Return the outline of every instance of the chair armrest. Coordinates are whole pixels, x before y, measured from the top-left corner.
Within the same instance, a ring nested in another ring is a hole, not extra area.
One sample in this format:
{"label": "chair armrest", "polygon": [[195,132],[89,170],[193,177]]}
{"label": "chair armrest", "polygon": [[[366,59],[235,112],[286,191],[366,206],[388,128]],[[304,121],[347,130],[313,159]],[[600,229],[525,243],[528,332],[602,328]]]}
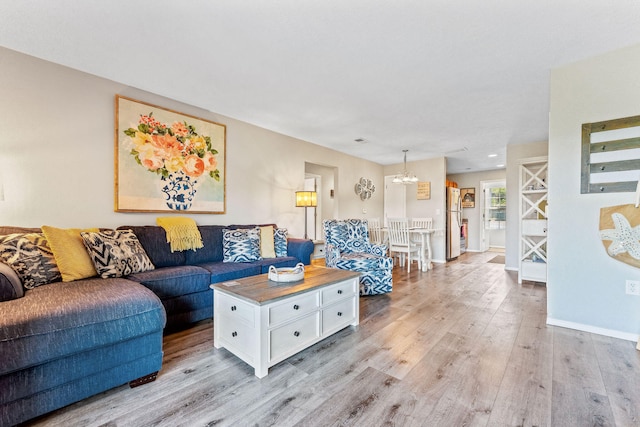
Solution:
{"label": "chair armrest", "polygon": [[378,245],[374,244],[371,244],[370,251],[372,254],[380,256],[386,256],[388,248],[387,245],[383,244]]}
{"label": "chair armrest", "polygon": [[340,252],[339,248],[335,245],[331,244],[325,244],[325,263],[326,267],[332,268],[336,268],[336,263],[339,258],[340,260]]}
{"label": "chair armrest", "polygon": [[290,256],[295,257],[301,262],[306,265],[310,265],[310,257],[314,250],[314,245],[312,240],[308,239],[292,238],[288,238],[287,243],[287,255]]}

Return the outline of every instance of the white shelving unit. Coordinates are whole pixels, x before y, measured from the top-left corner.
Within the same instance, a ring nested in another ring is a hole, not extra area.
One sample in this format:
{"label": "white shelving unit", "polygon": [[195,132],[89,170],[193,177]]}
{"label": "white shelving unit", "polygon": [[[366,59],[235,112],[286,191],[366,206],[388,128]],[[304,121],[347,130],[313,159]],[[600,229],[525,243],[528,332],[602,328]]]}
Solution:
{"label": "white shelving unit", "polygon": [[519,236],[519,271],[518,282],[521,284],[523,280],[547,283],[547,218],[548,212],[547,205],[548,183],[547,175],[548,167],[547,157],[538,157],[536,158],[524,159],[520,165],[519,200],[519,217],[520,221]]}

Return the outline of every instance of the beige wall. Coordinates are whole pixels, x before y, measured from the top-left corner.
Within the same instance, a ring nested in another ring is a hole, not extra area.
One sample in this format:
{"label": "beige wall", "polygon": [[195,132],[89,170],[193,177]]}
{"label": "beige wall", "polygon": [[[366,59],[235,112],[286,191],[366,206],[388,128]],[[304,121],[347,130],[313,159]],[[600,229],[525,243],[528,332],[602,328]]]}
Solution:
{"label": "beige wall", "polygon": [[350,156],[170,99],[5,49],[0,47],[0,168],[4,192],[4,201],[0,201],[0,223],[25,226],[40,226],[44,224],[63,227],[115,226],[125,224],[153,224],[159,213],[114,213],[114,95],[119,94],[227,125],[226,214],[218,215],[193,214],[193,218],[200,224],[218,224],[272,222],[289,229],[292,236],[302,236],[304,231],[304,209],[295,207],[294,192],[303,188],[306,162],[338,168],[338,176],[335,185],[336,215],[342,217],[361,217],[364,205],[372,215],[382,216],[383,191],[364,203],[353,192],[353,186],[362,175],[372,180],[382,188],[383,166]]}

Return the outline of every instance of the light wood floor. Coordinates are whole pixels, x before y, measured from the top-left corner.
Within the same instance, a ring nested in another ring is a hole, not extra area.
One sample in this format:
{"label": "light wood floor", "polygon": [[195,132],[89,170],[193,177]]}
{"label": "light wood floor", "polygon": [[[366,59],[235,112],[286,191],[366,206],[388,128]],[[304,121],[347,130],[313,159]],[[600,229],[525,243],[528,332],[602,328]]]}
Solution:
{"label": "light wood floor", "polygon": [[120,387],[40,418],[28,425],[85,426],[492,426],[640,426],[640,353],[631,342],[546,325],[546,287],[530,283],[518,285],[515,273],[504,271],[504,265],[486,262],[497,254],[489,252],[482,254],[465,253],[456,261],[437,266],[426,274],[413,269],[410,275],[396,267],[392,294],[361,298],[360,327],[348,328],[270,369],[269,375],[261,380],[255,377],[252,369],[225,350],[213,349],[211,321],[166,337],[164,366],[156,382],[134,389]]}

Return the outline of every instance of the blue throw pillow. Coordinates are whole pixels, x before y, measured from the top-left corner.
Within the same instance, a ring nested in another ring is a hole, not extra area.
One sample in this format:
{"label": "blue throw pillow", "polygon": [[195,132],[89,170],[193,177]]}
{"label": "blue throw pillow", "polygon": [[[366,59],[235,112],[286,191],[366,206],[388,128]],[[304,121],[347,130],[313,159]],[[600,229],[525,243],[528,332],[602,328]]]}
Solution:
{"label": "blue throw pillow", "polygon": [[278,228],[274,230],[274,245],[275,249],[276,257],[287,257],[287,228]]}
{"label": "blue throw pillow", "polygon": [[249,262],[261,260],[260,251],[260,231],[259,226],[251,229],[237,229],[233,230],[227,229],[223,229],[223,262]]}

